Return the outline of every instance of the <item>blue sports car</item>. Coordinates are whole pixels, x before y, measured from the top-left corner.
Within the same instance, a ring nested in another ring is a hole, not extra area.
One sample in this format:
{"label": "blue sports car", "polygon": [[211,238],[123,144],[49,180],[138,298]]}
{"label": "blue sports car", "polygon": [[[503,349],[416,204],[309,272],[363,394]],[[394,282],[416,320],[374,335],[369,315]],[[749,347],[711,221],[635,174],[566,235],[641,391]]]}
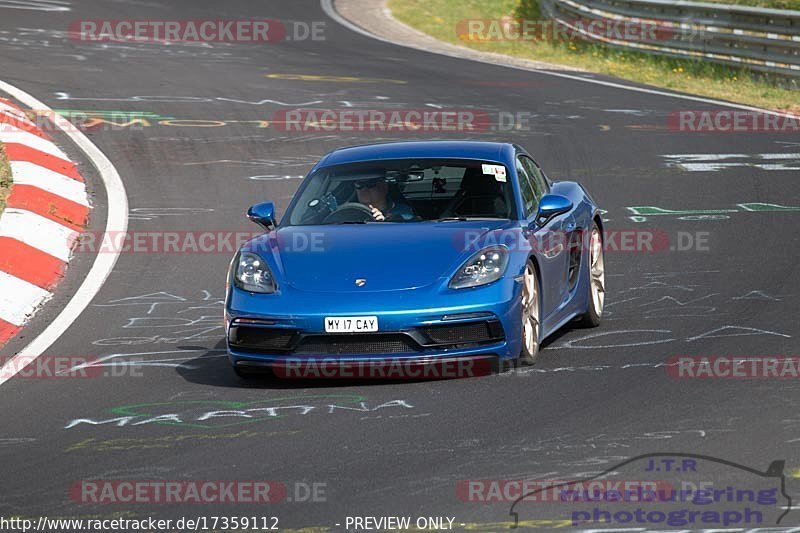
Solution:
{"label": "blue sports car", "polygon": [[424,365],[435,361],[480,358],[534,364],[542,341],[568,322],[576,319],[590,327],[598,325],[603,311],[605,284],[602,222],[598,207],[581,185],[571,181],[551,182],[530,154],[516,144],[460,141],[424,141],[367,145],[340,149],[323,156],[303,181],[278,225],[272,202],[251,206],[247,216],[267,231],[244,245],[230,263],[225,308],[225,323],[229,358],[239,376],[245,376],[296,361],[327,360],[345,364],[400,360]]}

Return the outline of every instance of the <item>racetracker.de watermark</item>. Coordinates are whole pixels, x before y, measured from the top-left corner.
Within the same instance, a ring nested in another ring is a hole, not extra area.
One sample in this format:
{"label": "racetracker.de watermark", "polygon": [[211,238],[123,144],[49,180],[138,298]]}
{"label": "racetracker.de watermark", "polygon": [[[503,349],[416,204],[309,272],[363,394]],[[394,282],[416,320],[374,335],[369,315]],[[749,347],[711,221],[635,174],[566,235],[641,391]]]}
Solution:
{"label": "racetracker.de watermark", "polygon": [[12,377],[17,377],[25,379],[63,379],[113,377],[143,377],[142,366],[130,361],[123,365],[104,365],[102,359],[91,356],[60,356],[44,354],[38,357],[26,356],[17,356],[0,359],[0,379],[8,379]]}
{"label": "racetracker.de watermark", "polygon": [[[290,491],[285,482],[277,481],[188,480],[187,480],[78,480],[69,487],[69,496],[72,501],[81,504],[184,504],[188,503],[205,504],[261,504],[280,503],[286,501]],[[312,486],[308,491],[308,499],[324,497],[324,483],[314,491]]]}
{"label": "racetracker.de watermark", "polygon": [[668,376],[676,379],[800,379],[800,356],[786,356],[764,355],[762,356],[678,356],[670,358],[665,368]]}
{"label": "racetracker.de watermark", "polygon": [[269,43],[291,41],[324,41],[325,21],[306,22],[300,21],[285,22],[267,19],[213,20],[120,20],[94,19],[92,20],[73,20],[69,26],[69,35],[71,40],[79,42],[154,42],[159,43],[170,42],[193,43]]}
{"label": "racetracker.de watermark", "polygon": [[298,109],[277,111],[268,122],[269,126],[279,131],[290,133],[326,133],[337,132],[360,133],[388,132],[399,133],[441,133],[454,132],[469,133],[527,131],[533,131],[541,114],[520,110],[491,111],[465,108],[451,109],[442,108],[438,109],[431,108],[423,109],[399,108],[370,109],[340,108],[338,109]]}
{"label": "racetracker.de watermark", "polygon": [[571,503],[591,501],[616,501],[639,502],[654,501],[658,493],[671,493],[673,486],[667,482],[656,480],[592,480],[584,482],[575,482],[552,480],[508,479],[482,479],[480,480],[460,480],[456,487],[456,497],[463,502],[478,503],[497,502],[508,503],[518,501],[541,503]]}
{"label": "racetracker.de watermark", "polygon": [[679,132],[704,133],[796,133],[800,132],[800,116],[787,113],[773,113],[758,111],[734,110],[674,110],[667,116],[667,126],[669,130]]}
{"label": "racetracker.de watermark", "polygon": [[487,111],[460,109],[361,109],[344,108],[342,109],[299,109],[278,111],[273,115],[272,122],[274,128],[279,131],[300,133],[317,132],[409,132],[415,133],[446,132],[479,132],[488,131],[492,126],[492,119]]}
{"label": "racetracker.de watermark", "polygon": [[[502,246],[512,251],[537,251],[547,256],[555,256],[566,250],[576,250],[591,251],[591,239],[584,238],[585,230],[578,230],[569,232],[556,230],[529,234],[516,229],[500,231],[488,232],[477,230],[464,230],[453,234],[453,244],[456,249],[476,252],[489,246]],[[705,252],[710,250],[710,231],[679,231],[672,235],[662,230],[616,229],[605,229],[603,233],[603,250],[607,253],[639,253],[684,252],[692,251]]]}
{"label": "racetracker.de watermark", "polygon": [[[75,249],[75,253],[100,253],[211,254],[219,253],[233,254],[250,240],[264,235],[264,231],[142,231],[108,232],[83,232]],[[307,232],[293,232],[289,238],[279,233],[271,233],[263,240],[251,245],[247,250],[258,253],[275,251],[316,253],[324,251],[325,236],[324,232],[311,231]]]}
{"label": "racetracker.de watermark", "polygon": [[550,19],[515,19],[508,16],[497,19],[463,19],[456,24],[456,33],[461,41],[486,42],[509,41],[516,42],[559,41],[571,41],[583,39],[588,35],[610,40],[623,40],[629,42],[655,42],[669,40],[677,37],[688,38],[695,32],[691,25],[669,24],[659,21],[642,19],[609,21],[597,19],[590,22],[580,19],[557,21]]}
{"label": "racetracker.de watermark", "polygon": [[99,112],[95,111],[67,110],[43,110],[35,109],[16,115],[12,118],[5,117],[0,124],[0,132],[16,133],[21,129],[36,134],[38,130],[49,133],[55,132],[116,131],[143,131],[149,115],[145,113],[122,111]]}
{"label": "racetracker.de watermark", "polygon": [[396,358],[377,361],[342,361],[332,358],[288,358],[273,366],[272,370],[276,377],[283,379],[349,379],[426,380],[468,378],[491,375],[495,370],[494,362],[488,358],[462,358],[423,362]]}

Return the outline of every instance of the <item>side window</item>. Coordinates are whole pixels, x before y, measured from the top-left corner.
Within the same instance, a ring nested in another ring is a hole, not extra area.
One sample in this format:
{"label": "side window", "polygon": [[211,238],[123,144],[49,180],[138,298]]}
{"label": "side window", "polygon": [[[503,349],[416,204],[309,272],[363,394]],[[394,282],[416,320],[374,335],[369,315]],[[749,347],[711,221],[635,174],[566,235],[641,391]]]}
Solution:
{"label": "side window", "polygon": [[529,157],[521,156],[524,165],[531,180],[531,184],[537,199],[537,202],[547,191],[547,186],[546,181],[540,168]]}
{"label": "side window", "polygon": [[526,218],[534,214],[538,206],[538,199],[532,187],[530,178],[521,157],[516,160],[516,169],[519,179],[519,184],[523,201],[523,208]]}
{"label": "side window", "polygon": [[549,187],[546,180],[544,172],[542,170],[538,165],[534,164],[535,172],[536,170],[534,179],[539,183],[540,190],[542,191],[542,195],[547,194]]}

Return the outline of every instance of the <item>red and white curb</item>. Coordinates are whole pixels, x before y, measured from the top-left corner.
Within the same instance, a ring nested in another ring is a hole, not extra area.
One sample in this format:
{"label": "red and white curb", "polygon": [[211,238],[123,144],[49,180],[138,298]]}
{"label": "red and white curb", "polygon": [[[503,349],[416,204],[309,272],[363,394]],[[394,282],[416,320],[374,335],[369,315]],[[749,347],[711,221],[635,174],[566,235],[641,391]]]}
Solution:
{"label": "red and white curb", "polygon": [[41,305],[52,297],[53,288],[62,277],[73,247],[86,223],[90,208],[84,181],[73,162],[52,142],[51,138],[29,119],[24,110],[7,100],[0,98],[0,139],[4,144],[11,168],[13,182],[5,210],[0,217],[0,346],[18,333],[20,329]]}

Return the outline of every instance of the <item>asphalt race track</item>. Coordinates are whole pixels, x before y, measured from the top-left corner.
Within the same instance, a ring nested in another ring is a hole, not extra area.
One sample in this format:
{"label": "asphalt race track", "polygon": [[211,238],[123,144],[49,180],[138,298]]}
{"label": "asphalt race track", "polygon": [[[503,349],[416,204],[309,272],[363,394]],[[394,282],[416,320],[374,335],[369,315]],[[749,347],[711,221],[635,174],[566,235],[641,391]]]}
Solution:
{"label": "asphalt race track", "polygon": [[[628,458],[655,452],[704,454],[764,471],[773,460],[785,460],[786,489],[796,502],[800,489],[791,474],[800,467],[797,379],[674,379],[665,365],[673,356],[733,356],[798,355],[798,247],[800,140],[796,134],[680,133],[666,128],[668,114],[683,109],[727,108],[441,56],[372,40],[330,20],[317,1],[71,0],[69,12],[12,9],[0,1],[0,77],[57,110],[125,111],[149,123],[86,132],[115,165],[128,191],[130,232],[207,232],[258,231],[243,215],[249,205],[272,198],[282,214],[301,177],[327,150],[380,140],[431,138],[510,140],[529,148],[553,179],[579,179],[605,209],[606,230],[657,232],[670,241],[662,250],[607,251],[607,316],[598,330],[568,329],[548,341],[536,368],[486,377],[440,381],[242,381],[230,369],[224,353],[222,318],[225,272],[232,253],[124,253],[93,302],[45,355],[105,358],[107,375],[93,378],[30,379],[18,375],[1,386],[0,459],[0,516],[97,517],[276,516],[281,530],[345,531],[347,516],[454,517],[454,529],[497,531],[509,528],[511,502],[465,502],[457,489],[463,480],[568,479],[601,473]],[[245,44],[84,43],[69,39],[66,30],[73,19],[216,19],[263,18],[324,24],[324,40]],[[531,113],[530,128],[462,133],[289,132],[259,123],[286,109],[351,107],[365,109],[477,109],[490,113]],[[90,503],[69,491],[80,480],[257,480],[285,483],[289,499],[266,507],[244,503]],[[94,257],[79,253],[56,297],[0,355],[12,356],[48,324],[84,277]],[[64,135],[55,138],[80,163],[94,196],[90,231],[102,230],[109,207],[96,171]],[[570,518],[563,505],[523,504],[518,517],[545,531],[548,521]],[[281,406],[309,406],[237,417],[209,416],[213,412]],[[645,206],[702,213],[662,214],[628,208]],[[782,526],[800,524],[796,510],[781,521]],[[317,498],[304,493],[317,483]],[[369,249],[362,260],[376,260]]]}

